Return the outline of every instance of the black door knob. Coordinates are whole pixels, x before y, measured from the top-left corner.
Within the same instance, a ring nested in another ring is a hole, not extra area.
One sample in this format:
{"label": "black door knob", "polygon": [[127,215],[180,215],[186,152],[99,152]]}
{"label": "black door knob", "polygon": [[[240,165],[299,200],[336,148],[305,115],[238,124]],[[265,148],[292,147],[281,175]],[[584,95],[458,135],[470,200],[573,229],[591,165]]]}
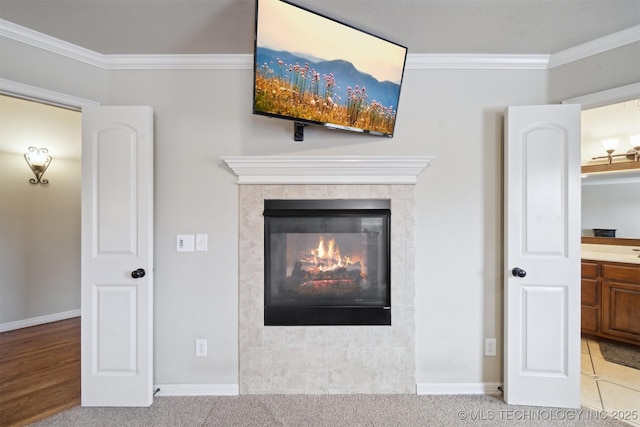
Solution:
{"label": "black door knob", "polygon": [[131,273],[131,277],[135,279],[144,277],[146,273],[144,269],[140,268],[137,268],[139,269],[135,270]]}
{"label": "black door knob", "polygon": [[513,276],[522,278],[526,276],[526,271],[520,268],[517,267],[512,269],[512,274]]}

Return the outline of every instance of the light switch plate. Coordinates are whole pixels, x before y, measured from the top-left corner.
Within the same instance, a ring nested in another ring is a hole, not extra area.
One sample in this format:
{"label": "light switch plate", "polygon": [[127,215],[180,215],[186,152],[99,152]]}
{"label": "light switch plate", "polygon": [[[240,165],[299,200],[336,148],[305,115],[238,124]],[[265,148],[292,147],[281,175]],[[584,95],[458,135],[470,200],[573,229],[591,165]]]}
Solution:
{"label": "light switch plate", "polygon": [[195,342],[195,355],[199,357],[207,356],[207,339],[196,339]]}
{"label": "light switch plate", "polygon": [[176,248],[178,252],[194,252],[194,239],[195,241],[194,235],[177,235]]}

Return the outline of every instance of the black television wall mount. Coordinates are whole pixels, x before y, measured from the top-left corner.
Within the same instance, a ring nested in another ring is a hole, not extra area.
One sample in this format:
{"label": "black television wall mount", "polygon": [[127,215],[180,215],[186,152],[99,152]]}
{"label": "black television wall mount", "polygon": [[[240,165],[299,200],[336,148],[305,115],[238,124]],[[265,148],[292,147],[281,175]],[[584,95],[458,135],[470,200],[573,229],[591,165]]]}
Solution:
{"label": "black television wall mount", "polygon": [[304,130],[305,124],[300,122],[294,122],[294,131],[293,135],[294,137],[294,141],[300,142],[299,141],[304,141]]}

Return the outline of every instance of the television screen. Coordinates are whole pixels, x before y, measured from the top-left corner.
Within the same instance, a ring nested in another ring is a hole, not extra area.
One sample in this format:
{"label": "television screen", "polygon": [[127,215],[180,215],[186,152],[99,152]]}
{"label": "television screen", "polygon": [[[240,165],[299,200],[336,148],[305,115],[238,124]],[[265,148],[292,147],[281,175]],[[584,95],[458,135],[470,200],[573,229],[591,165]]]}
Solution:
{"label": "television screen", "polygon": [[407,48],[283,0],[257,0],[254,60],[254,90],[253,113],[273,117],[291,120],[304,124],[312,124],[388,137],[393,136],[406,57]]}

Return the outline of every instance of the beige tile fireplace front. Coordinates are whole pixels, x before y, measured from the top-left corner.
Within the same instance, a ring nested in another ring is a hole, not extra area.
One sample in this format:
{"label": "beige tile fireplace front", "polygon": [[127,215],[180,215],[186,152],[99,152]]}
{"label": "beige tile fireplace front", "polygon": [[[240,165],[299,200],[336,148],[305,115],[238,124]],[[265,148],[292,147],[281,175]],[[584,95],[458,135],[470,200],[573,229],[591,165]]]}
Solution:
{"label": "beige tile fireplace front", "polygon": [[[239,270],[239,339],[240,393],[415,393],[414,290],[413,189],[411,185],[241,185],[239,189],[240,215]],[[264,199],[339,199],[378,198],[391,200],[391,276],[392,326],[342,326],[264,327],[263,322],[264,308],[263,219]]]}
{"label": "beige tile fireplace front", "polygon": [[[343,156],[243,156],[222,158],[238,176],[239,200],[239,381],[241,394],[292,393],[298,394],[361,393],[415,393],[415,241],[414,185],[423,169],[430,164],[432,158],[424,156],[361,156],[357,157]],[[390,199],[391,208],[391,326],[264,326],[264,227],[263,212],[265,199],[364,199]]]}

